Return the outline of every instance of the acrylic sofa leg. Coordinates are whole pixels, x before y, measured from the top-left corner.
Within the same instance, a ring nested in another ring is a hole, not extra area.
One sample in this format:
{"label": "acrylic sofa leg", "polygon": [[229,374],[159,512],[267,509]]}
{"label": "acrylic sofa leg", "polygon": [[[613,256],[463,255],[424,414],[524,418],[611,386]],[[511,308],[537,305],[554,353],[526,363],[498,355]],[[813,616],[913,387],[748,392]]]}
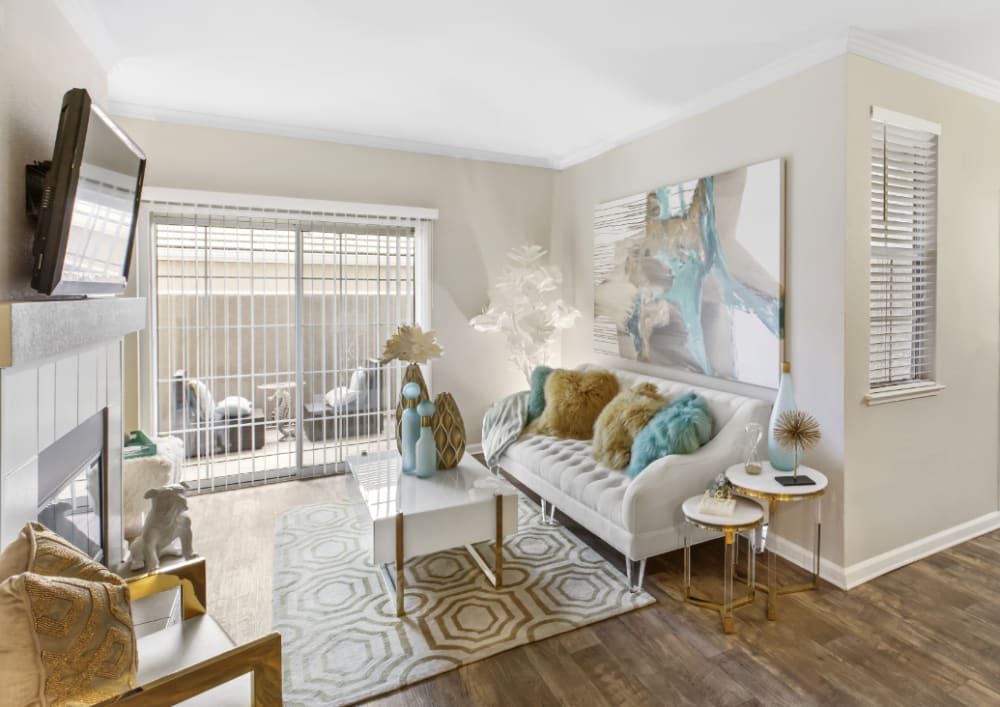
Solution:
{"label": "acrylic sofa leg", "polygon": [[541,524],[548,526],[560,526],[559,522],[555,520],[555,515],[556,509],[555,505],[548,502],[541,498]]}
{"label": "acrylic sofa leg", "polygon": [[635,560],[627,556],[625,557],[626,567],[627,588],[630,593],[637,593],[642,590],[646,564],[646,559]]}

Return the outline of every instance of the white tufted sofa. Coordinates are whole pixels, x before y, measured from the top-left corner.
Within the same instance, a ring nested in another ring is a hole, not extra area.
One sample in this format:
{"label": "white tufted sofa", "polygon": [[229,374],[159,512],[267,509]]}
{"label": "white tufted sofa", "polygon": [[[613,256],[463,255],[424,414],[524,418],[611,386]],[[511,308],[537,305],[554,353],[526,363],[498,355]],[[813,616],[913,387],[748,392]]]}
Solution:
{"label": "white tufted sofa", "polygon": [[[672,399],[692,390],[706,399],[714,421],[713,438],[693,455],[667,455],[651,463],[634,480],[621,471],[606,468],[592,458],[590,441],[570,440],[541,435],[524,435],[507,449],[497,462],[500,467],[543,499],[543,517],[547,517],[545,506],[551,504],[625,555],[630,590],[641,588],[646,558],[677,549],[683,545],[684,521],[680,506],[684,500],[705,490],[716,476],[729,466],[743,460],[746,424],[754,420],[766,428],[771,405],[765,401],[612,368],[623,390],[643,382],[650,382]],[[701,533],[706,540],[712,534],[692,529],[688,534],[697,542]],[[607,368],[586,364],[577,369],[583,371]]]}

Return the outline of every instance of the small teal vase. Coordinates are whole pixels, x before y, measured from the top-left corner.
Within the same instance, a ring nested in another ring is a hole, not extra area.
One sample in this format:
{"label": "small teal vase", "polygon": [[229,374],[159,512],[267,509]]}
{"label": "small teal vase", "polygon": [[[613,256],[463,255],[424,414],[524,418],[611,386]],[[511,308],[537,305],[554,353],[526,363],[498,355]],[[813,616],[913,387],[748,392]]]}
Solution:
{"label": "small teal vase", "polygon": [[414,474],[416,470],[416,445],[420,432],[420,417],[416,409],[417,401],[421,393],[420,385],[411,381],[403,387],[402,394],[406,401],[406,407],[402,413],[401,432],[401,471],[406,474]]}
{"label": "small teal vase", "polygon": [[785,412],[796,409],[789,362],[783,362],[780,383],[768,426],[768,453],[771,466],[777,471],[793,472],[795,465],[794,450],[783,447],[776,441],[774,433],[778,418]]}
{"label": "small teal vase", "polygon": [[436,406],[431,401],[423,401],[417,405],[416,412],[420,419],[420,434],[416,446],[416,475],[420,478],[429,478],[437,472],[437,450],[431,425]]}

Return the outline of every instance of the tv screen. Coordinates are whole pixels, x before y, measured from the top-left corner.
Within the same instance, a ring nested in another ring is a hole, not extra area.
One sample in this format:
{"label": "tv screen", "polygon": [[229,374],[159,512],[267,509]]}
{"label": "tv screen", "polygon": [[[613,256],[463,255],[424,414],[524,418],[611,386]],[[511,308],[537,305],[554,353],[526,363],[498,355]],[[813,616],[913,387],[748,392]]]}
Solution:
{"label": "tv screen", "polygon": [[85,89],[71,89],[64,98],[52,161],[44,169],[44,190],[40,199],[35,237],[33,287],[41,293],[56,295],[110,295],[123,293],[127,281],[146,159],[142,151],[91,99]]}

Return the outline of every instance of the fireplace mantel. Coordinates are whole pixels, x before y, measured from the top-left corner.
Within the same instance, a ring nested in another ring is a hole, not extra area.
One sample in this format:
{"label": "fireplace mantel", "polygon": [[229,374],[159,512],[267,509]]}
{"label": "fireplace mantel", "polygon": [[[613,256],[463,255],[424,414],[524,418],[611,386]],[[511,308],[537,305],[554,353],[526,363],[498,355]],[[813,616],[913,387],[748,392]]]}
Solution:
{"label": "fireplace mantel", "polygon": [[146,307],[145,298],[115,297],[71,300],[37,300],[0,302],[0,368],[11,368],[53,357],[101,343],[118,339],[145,327]]}
{"label": "fireplace mantel", "polygon": [[48,449],[101,412],[105,421],[104,460],[106,475],[106,523],[107,563],[114,567],[123,557],[122,501],[123,395],[125,336],[145,326],[146,300],[122,297],[97,299],[8,301],[0,303],[0,548],[13,540],[28,521],[37,520],[42,500],[40,482],[50,470],[40,470]]}

